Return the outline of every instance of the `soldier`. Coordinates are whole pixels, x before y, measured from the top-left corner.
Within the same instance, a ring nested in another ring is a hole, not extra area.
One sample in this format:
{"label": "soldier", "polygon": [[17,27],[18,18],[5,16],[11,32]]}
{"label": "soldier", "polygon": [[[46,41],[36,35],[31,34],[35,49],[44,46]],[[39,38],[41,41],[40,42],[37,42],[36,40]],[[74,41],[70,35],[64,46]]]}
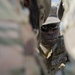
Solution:
{"label": "soldier", "polygon": [[64,45],[63,37],[61,36],[60,35],[59,26],[60,20],[58,18],[54,17],[48,17],[46,21],[41,27],[41,42],[39,46],[37,51],[38,51],[41,56],[42,56],[47,67],[49,72],[50,72],[51,75],[54,75],[56,71],[60,69],[61,67],[60,68],[61,65],[66,63],[67,61],[68,63],[68,60]]}

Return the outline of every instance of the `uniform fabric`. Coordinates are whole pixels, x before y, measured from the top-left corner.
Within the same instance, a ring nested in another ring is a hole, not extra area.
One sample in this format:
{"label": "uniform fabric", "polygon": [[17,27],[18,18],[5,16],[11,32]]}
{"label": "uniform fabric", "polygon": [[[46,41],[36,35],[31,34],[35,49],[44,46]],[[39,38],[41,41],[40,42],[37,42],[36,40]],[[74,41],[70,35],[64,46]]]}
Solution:
{"label": "uniform fabric", "polygon": [[[46,58],[46,56],[43,51],[40,47],[40,45],[38,49],[40,54],[44,60],[45,63],[47,67],[49,72],[51,75],[55,75],[55,73],[59,70],[60,70],[59,66],[63,63],[65,64],[69,61],[68,58],[67,54],[65,50],[64,44],[63,37],[61,37],[60,35],[59,40],[56,44],[57,45],[53,47],[51,56],[48,58]],[[49,51],[51,51],[50,49]],[[55,48],[54,49],[54,47],[55,47]]]}

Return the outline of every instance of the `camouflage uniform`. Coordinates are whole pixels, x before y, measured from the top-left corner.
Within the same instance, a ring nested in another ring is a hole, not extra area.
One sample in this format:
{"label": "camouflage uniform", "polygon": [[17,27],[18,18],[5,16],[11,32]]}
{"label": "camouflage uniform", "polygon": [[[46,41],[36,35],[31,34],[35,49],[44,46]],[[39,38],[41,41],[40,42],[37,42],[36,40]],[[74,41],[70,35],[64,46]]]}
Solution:
{"label": "camouflage uniform", "polygon": [[28,14],[29,15],[27,10],[24,12],[23,13],[20,6],[17,2],[17,0],[0,0],[0,12],[1,10],[0,15],[0,56],[1,54],[0,61],[0,75],[47,75],[46,72],[46,70],[44,70],[44,66],[41,62],[40,60],[42,60],[37,56],[39,55],[35,54],[36,42],[36,40],[32,30],[29,24],[30,24],[29,22],[29,18]]}
{"label": "camouflage uniform", "polygon": [[[63,38],[61,35],[59,38],[59,40],[54,46],[51,50],[47,49],[48,51],[48,53],[46,54],[44,53],[40,46],[38,47],[40,55],[42,55],[42,56],[44,59],[44,61],[47,67],[50,74],[53,75],[59,70],[60,70],[60,66],[62,66],[62,64],[65,64],[68,62],[68,57],[66,51],[65,53],[65,48]],[[63,65],[63,66],[64,66],[65,65]]]}
{"label": "camouflage uniform", "polygon": [[[25,71],[24,70],[24,63],[23,65],[24,61],[24,50],[22,44],[23,44],[22,41],[23,39],[19,36],[21,35],[20,32],[22,31],[20,31],[21,29],[20,28],[22,24],[23,20],[26,24],[27,22],[25,19],[24,21],[22,16],[24,15],[21,14],[21,10],[18,8],[16,7],[18,6],[12,3],[7,0],[0,0],[0,12],[1,10],[0,15],[0,55],[1,53],[0,62],[0,68],[1,66],[0,71],[0,75],[23,75]],[[12,1],[15,2],[17,1]],[[17,2],[16,4],[18,4]],[[12,6],[13,5],[15,6]],[[20,10],[17,10],[18,9]],[[25,17],[26,19],[26,16]]]}

